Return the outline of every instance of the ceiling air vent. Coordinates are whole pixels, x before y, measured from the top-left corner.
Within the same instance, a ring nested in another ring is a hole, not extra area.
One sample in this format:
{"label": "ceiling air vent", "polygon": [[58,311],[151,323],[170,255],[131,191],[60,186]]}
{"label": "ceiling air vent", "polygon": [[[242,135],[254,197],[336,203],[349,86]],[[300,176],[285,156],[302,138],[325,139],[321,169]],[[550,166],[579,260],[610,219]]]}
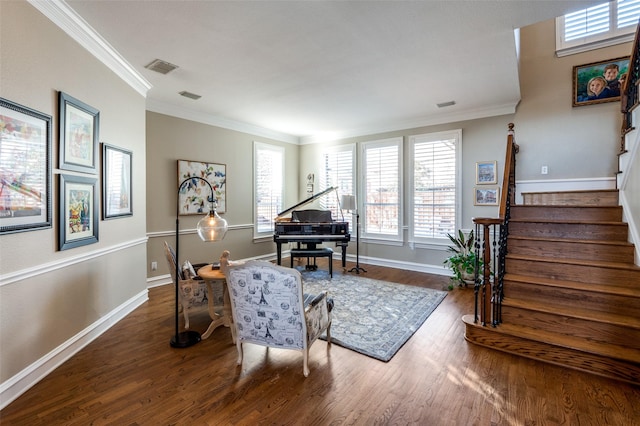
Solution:
{"label": "ceiling air vent", "polygon": [[195,100],[201,98],[201,95],[196,94],[186,91],[182,91],[178,93],[185,97]]}
{"label": "ceiling air vent", "polygon": [[436,104],[438,108],[442,108],[455,105],[455,101],[447,101],[449,102],[445,102]]}
{"label": "ceiling air vent", "polygon": [[148,69],[162,74],[167,74],[172,71],[179,67],[170,63],[159,59],[156,59],[144,67]]}

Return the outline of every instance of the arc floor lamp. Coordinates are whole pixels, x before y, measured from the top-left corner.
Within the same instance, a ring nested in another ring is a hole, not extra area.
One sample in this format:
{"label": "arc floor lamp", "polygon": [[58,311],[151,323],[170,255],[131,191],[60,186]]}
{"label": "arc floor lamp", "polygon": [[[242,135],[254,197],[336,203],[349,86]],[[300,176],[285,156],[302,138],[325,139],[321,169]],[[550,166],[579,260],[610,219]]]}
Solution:
{"label": "arc floor lamp", "polygon": [[210,203],[210,212],[197,223],[197,232],[202,241],[209,242],[218,241],[223,239],[227,231],[228,227],[227,221],[219,216],[216,211],[216,207],[217,201],[214,197],[214,192],[210,183],[205,179],[201,177],[193,176],[182,181],[178,188],[176,203],[175,265],[175,333],[170,342],[171,346],[177,348],[186,348],[198,343],[201,339],[200,333],[196,331],[190,330],[179,332],[179,280],[180,272],[179,249],[179,223],[180,201],[180,194],[183,188],[186,184],[195,180],[201,180],[209,187],[211,195],[208,199]]}
{"label": "arc floor lamp", "polygon": [[356,200],[354,195],[342,195],[341,199],[341,203],[342,208],[349,211],[356,216],[356,266],[349,270],[349,272],[354,272],[360,275],[360,271],[367,272],[364,268],[360,267],[359,260],[359,254],[360,232],[359,217],[359,213],[357,209]]}

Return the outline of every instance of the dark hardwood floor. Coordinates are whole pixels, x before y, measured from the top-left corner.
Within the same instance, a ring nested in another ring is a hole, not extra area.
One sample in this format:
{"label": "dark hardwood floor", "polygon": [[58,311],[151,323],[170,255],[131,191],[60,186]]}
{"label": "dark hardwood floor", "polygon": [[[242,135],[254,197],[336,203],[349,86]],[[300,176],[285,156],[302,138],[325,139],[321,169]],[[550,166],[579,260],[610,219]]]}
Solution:
{"label": "dark hardwood floor", "polygon": [[[465,341],[462,315],[473,312],[473,289],[454,288],[413,336],[387,364],[323,341],[317,341],[311,348],[308,379],[302,375],[302,353],[246,345],[243,366],[236,366],[237,353],[228,328],[217,329],[208,339],[188,349],[173,349],[168,345],[173,332],[173,286],[150,289],[150,300],[116,325],[0,412],[0,424],[5,425],[224,425],[247,424],[310,425],[640,425],[640,388],[611,380],[475,346]],[[440,289],[448,283],[448,278],[401,270],[364,265],[367,270],[366,277]],[[192,329],[204,331],[209,321],[205,311],[192,318]],[[335,260],[334,275],[345,273]],[[326,264],[319,260],[320,268],[326,268]]]}

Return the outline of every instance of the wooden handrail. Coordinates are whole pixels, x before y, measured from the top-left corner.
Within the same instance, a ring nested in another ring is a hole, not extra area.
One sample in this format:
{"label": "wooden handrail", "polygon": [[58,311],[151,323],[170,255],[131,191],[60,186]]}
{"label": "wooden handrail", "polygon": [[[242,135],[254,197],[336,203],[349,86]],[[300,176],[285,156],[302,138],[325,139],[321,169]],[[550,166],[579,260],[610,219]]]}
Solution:
{"label": "wooden handrail", "polygon": [[515,142],[514,124],[509,122],[508,126],[509,130],[508,130],[505,163],[501,195],[499,209],[499,216],[500,220],[504,221],[507,213],[507,204],[515,204],[515,165],[516,159],[515,155],[519,152],[519,147]]}
{"label": "wooden handrail", "polygon": [[[498,218],[474,218],[473,221],[476,227],[476,259],[477,259],[474,290],[475,294],[475,321],[485,325],[489,323],[495,326],[501,322],[501,304],[503,296],[503,279],[505,271],[505,263],[508,228],[510,213],[510,206],[515,205],[516,171],[516,155],[519,151],[519,147],[515,142],[514,123],[509,123],[506,149],[504,173],[499,208]],[[496,229],[499,229],[499,238],[496,238]],[[478,239],[482,234],[482,244]],[[493,240],[491,236],[491,230],[493,230]],[[482,264],[482,271],[479,270]],[[491,269],[493,264],[493,273]]]}

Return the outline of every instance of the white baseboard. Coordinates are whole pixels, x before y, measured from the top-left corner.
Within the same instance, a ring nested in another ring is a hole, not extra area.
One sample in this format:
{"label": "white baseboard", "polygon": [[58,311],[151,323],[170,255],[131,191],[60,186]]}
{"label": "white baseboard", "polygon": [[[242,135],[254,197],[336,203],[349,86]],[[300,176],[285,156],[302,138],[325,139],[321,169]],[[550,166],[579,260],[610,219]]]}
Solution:
{"label": "white baseboard", "polygon": [[148,290],[145,289],[122,304],[41,358],[11,378],[0,384],[0,410],[5,407],[45,377],[51,372],[77,353],[131,312],[148,300]]}
{"label": "white baseboard", "polygon": [[[443,266],[409,262],[403,261],[393,260],[364,256],[360,256],[360,264],[369,265],[381,266],[399,269],[445,276],[453,276],[450,270]],[[347,261],[356,262],[356,256],[352,255],[347,255]]]}
{"label": "white baseboard", "polygon": [[602,177],[600,178],[561,179],[541,180],[528,180],[516,181],[516,204],[523,204],[523,200],[522,193],[539,192],[568,191],[591,190],[616,189],[616,177]]}
{"label": "white baseboard", "polygon": [[[640,266],[640,231],[639,224],[635,223],[633,216],[625,214],[623,220],[627,223],[629,231],[629,240],[635,247],[635,264]],[[631,210],[624,191],[620,191],[620,204],[623,208],[623,212],[627,212]]]}

